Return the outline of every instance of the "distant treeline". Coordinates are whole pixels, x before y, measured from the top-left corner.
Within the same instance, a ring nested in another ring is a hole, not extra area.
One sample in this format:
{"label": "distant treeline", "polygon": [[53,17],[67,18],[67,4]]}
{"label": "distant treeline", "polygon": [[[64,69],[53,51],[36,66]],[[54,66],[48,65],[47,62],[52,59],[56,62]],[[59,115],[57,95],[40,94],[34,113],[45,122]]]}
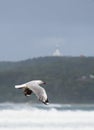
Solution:
{"label": "distant treeline", "polygon": [[46,82],[47,83],[46,86],[44,86],[48,94],[49,100],[52,103],[94,103],[94,57],[38,57],[40,58],[29,59],[24,61],[14,62],[0,62],[0,102],[37,102],[37,100],[35,96],[33,95],[29,97],[26,97],[24,96],[22,91],[20,90],[15,89],[14,87],[16,84],[20,84],[36,79],[40,79]]}

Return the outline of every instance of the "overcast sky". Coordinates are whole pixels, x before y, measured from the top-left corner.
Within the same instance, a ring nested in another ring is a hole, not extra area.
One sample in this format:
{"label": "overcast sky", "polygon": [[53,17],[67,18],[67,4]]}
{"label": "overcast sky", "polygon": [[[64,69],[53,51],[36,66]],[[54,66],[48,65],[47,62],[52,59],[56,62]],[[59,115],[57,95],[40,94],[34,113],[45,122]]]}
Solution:
{"label": "overcast sky", "polygon": [[0,61],[17,61],[35,57],[46,56],[52,55],[53,51],[55,50],[57,45],[59,47],[62,54],[66,56],[70,55],[71,56],[78,56],[83,54],[87,56],[94,56],[94,1],[92,0],[0,0]]}

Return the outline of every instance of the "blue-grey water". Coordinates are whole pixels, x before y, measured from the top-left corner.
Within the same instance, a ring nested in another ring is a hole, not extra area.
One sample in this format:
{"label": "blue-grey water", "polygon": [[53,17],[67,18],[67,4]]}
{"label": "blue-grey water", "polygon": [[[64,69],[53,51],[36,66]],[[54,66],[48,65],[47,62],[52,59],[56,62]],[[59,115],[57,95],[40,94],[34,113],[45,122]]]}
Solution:
{"label": "blue-grey water", "polygon": [[0,130],[94,130],[94,105],[76,105],[64,104],[66,105],[58,104],[50,104],[47,106],[43,104],[39,104],[23,103],[14,104],[16,103],[1,103],[0,106]]}

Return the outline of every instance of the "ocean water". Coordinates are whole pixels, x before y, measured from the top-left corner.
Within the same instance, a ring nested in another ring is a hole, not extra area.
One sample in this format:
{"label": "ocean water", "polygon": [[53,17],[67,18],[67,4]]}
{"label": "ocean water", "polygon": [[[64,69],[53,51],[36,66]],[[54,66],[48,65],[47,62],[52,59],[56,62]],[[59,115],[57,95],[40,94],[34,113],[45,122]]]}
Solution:
{"label": "ocean water", "polygon": [[94,130],[94,105],[73,105],[67,104],[63,105],[59,104],[51,104],[47,105],[47,106],[43,104],[39,104],[21,103],[17,104],[13,103],[1,103],[0,106],[0,130]]}

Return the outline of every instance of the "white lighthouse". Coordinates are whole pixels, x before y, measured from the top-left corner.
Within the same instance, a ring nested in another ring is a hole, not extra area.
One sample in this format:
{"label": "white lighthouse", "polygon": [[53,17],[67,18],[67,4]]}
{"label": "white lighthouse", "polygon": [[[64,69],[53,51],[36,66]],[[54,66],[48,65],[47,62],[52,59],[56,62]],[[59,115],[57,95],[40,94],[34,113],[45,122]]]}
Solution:
{"label": "white lighthouse", "polygon": [[59,45],[56,45],[56,49],[53,53],[52,55],[55,56],[62,56],[62,55],[58,46]]}

